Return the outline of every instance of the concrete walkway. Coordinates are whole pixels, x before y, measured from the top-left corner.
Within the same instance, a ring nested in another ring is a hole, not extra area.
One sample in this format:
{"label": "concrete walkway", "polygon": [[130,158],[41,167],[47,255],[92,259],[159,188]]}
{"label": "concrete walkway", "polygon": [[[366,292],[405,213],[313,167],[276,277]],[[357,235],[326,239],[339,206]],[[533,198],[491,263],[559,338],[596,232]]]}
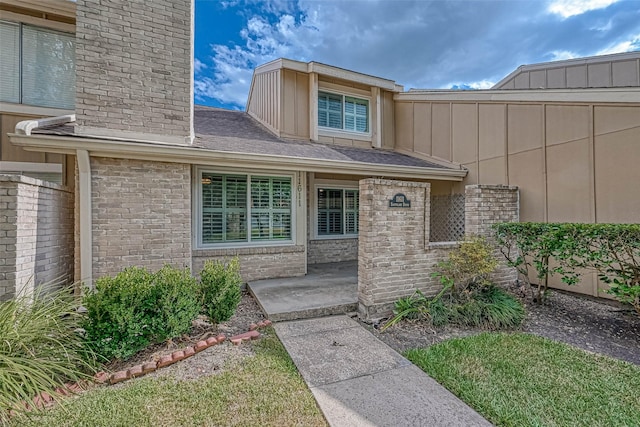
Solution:
{"label": "concrete walkway", "polygon": [[491,426],[486,420],[418,368],[375,337],[351,318],[343,315],[329,317],[274,323],[275,330],[312,392],[326,418],[331,426],[412,426]]}

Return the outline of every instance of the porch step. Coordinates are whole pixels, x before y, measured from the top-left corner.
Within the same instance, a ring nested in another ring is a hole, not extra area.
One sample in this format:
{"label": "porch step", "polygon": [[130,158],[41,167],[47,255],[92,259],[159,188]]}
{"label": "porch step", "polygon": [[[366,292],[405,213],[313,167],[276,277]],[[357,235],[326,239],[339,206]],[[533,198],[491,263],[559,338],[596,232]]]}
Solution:
{"label": "porch step", "polygon": [[274,322],[311,318],[350,313],[357,310],[357,263],[336,263],[324,265],[315,266],[307,276],[299,277],[262,280],[248,283],[248,289],[255,298],[268,319]]}

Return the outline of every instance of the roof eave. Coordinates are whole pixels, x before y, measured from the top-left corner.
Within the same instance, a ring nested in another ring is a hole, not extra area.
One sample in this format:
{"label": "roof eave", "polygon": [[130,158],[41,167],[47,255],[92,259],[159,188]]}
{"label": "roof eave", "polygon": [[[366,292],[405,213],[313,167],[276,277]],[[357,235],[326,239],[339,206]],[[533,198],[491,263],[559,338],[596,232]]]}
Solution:
{"label": "roof eave", "polygon": [[30,135],[8,134],[11,142],[30,151],[43,151],[64,154],[75,154],[77,150],[87,150],[91,156],[145,160],[151,160],[174,163],[183,163],[203,165],[218,165],[275,170],[299,170],[312,172],[343,173],[366,176],[380,176],[398,178],[430,179],[452,181],[462,181],[468,172],[464,169],[451,169],[366,163],[338,160],[319,159],[200,149],[196,149],[191,147],[108,140],[96,138],[85,138],[51,135]]}

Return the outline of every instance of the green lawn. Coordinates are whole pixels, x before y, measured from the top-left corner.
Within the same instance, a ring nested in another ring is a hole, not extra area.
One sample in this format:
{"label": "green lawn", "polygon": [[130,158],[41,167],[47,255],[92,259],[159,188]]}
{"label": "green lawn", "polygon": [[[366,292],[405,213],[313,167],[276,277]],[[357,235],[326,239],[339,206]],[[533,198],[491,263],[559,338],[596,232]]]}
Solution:
{"label": "green lawn", "polygon": [[631,364],[608,358],[591,354],[567,345],[529,334],[484,333],[476,336],[446,341],[425,349],[417,349],[406,351],[405,356],[493,423],[500,426],[640,426],[640,367]]}
{"label": "green lawn", "polygon": [[327,426],[311,394],[282,345],[270,329],[260,340],[242,345],[253,345],[257,354],[244,359],[235,366],[226,367],[223,373],[191,381],[178,381],[172,378],[142,378],[125,383],[124,387],[100,387],[86,393],[75,399],[67,401],[65,405],[34,416],[30,420],[14,419],[15,426],[154,426],[218,426],[222,425],[251,426]]}

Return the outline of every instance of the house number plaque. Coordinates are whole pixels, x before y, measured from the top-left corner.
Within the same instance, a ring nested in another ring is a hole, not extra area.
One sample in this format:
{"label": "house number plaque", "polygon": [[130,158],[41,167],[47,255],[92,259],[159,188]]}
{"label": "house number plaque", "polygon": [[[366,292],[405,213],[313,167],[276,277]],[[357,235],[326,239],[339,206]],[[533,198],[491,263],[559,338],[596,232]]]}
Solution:
{"label": "house number plaque", "polygon": [[396,193],[390,201],[389,199],[389,207],[396,208],[410,208],[411,206],[411,200],[407,199],[405,195],[401,193]]}

